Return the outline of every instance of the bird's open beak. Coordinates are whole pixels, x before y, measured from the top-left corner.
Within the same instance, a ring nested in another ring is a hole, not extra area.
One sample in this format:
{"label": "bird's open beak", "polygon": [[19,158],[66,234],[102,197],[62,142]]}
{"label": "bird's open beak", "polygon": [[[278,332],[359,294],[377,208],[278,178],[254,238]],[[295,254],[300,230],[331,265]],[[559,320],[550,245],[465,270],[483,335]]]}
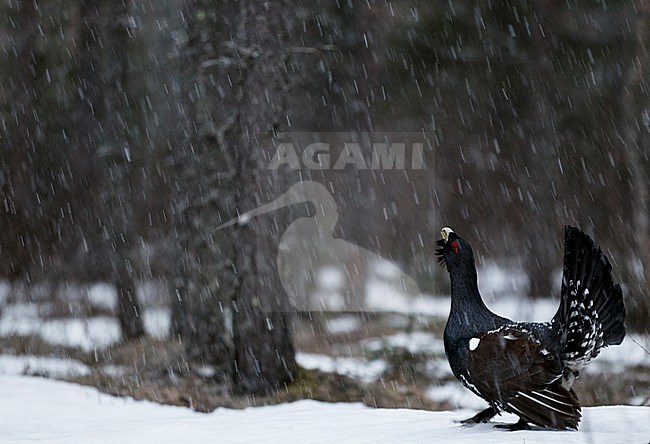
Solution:
{"label": "bird's open beak", "polygon": [[447,241],[450,233],[453,233],[453,231],[451,228],[447,227],[443,227],[441,231],[442,239],[443,237],[444,241]]}

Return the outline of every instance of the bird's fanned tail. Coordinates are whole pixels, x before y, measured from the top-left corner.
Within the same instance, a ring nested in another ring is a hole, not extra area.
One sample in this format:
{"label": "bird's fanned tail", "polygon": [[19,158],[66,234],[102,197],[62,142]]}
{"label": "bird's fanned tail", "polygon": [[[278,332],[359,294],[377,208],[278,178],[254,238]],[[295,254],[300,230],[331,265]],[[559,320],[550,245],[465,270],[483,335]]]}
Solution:
{"label": "bird's fanned tail", "polygon": [[574,227],[565,226],[565,253],[560,307],[552,321],[562,333],[563,351],[565,362],[574,370],[579,370],[596,357],[602,347],[621,343],[625,335],[624,317],[625,311],[620,285],[613,283],[610,263],[597,244],[587,235]]}

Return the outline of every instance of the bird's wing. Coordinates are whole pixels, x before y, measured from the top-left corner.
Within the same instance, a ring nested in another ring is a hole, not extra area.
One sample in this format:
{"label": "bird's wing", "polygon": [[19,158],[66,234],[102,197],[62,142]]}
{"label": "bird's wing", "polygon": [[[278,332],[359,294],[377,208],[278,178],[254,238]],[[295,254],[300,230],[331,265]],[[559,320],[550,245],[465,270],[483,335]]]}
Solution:
{"label": "bird's wing", "polygon": [[560,359],[544,348],[540,342],[532,333],[522,329],[504,327],[499,329],[479,334],[469,340],[469,373],[472,383],[485,398],[494,402],[505,410],[518,415],[528,422],[547,427],[576,429],[580,419],[580,405],[574,393],[561,385],[563,370]]}

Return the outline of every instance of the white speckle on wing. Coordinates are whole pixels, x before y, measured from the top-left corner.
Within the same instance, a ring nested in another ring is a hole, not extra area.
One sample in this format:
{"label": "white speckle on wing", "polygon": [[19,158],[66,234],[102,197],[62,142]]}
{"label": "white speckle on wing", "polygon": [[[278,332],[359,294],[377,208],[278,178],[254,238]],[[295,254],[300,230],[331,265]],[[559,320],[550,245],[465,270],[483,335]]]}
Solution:
{"label": "white speckle on wing", "polygon": [[478,390],[463,374],[459,374],[459,378],[462,384],[470,390],[477,395],[482,397],[481,393]]}
{"label": "white speckle on wing", "polygon": [[471,338],[469,342],[469,347],[470,351],[473,351],[478,347],[480,340],[479,338]]}

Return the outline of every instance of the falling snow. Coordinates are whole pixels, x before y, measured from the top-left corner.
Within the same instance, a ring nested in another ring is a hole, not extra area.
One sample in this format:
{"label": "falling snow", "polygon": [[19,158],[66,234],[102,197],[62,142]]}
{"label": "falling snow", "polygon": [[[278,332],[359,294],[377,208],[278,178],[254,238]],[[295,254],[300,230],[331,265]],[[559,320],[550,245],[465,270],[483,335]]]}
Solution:
{"label": "falling snow", "polygon": [[[11,418],[2,438],[17,441],[87,442],[198,441],[219,438],[227,442],[503,442],[490,427],[460,428],[453,421],[470,412],[423,412],[304,401],[237,411],[218,409],[210,414],[102,395],[92,389],[34,377],[82,382],[159,401],[166,397],[197,409],[263,403],[287,394],[320,392],[296,385],[306,370],[358,384],[358,392],[396,397],[400,406],[439,409],[478,409],[485,404],[455,381],[445,357],[441,330],[450,311],[449,282],[433,256],[440,228],[451,225],[475,247],[479,286],[489,309],[514,321],[546,322],[556,313],[562,280],[562,227],[572,223],[599,240],[625,293],[627,338],[620,346],[605,349],[581,374],[591,403],[650,404],[650,291],[649,157],[650,109],[645,43],[650,37],[650,6],[644,0],[581,2],[420,2],[286,1],[281,7],[265,0],[227,2],[50,1],[2,1],[0,12],[0,370],[3,417]],[[618,407],[587,408],[581,433],[560,435],[563,442],[647,442],[648,408]],[[569,280],[575,298],[569,308],[569,325],[580,349],[570,356],[578,368],[592,360],[604,338],[600,323],[579,331],[595,314],[588,290]],[[544,441],[546,435],[526,432],[509,435],[519,442]],[[202,407],[193,390],[205,396],[224,396]],[[472,352],[482,345],[473,337],[467,345]]]}

